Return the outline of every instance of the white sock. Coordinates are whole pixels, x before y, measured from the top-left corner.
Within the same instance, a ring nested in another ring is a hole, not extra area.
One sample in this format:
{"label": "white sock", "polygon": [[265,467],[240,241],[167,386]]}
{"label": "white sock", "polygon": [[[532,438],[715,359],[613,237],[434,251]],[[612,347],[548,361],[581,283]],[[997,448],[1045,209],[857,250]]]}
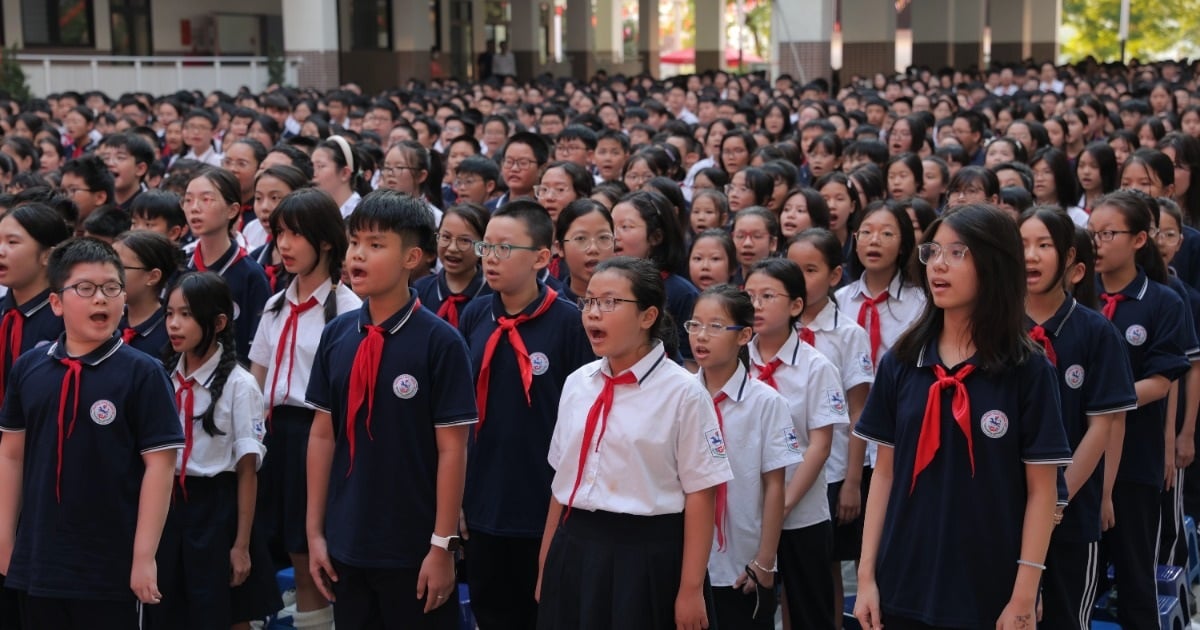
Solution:
{"label": "white sock", "polygon": [[320,630],[333,630],[333,612],[332,607],[328,607],[313,611],[297,612],[293,615],[292,620],[293,627],[299,630],[303,629]]}

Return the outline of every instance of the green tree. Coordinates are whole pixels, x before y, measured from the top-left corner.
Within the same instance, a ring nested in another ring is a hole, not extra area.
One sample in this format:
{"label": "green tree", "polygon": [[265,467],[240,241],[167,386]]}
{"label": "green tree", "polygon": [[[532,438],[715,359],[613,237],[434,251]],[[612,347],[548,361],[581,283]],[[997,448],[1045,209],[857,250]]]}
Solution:
{"label": "green tree", "polygon": [[[1126,46],[1126,57],[1147,60],[1195,56],[1200,49],[1197,45],[1197,36],[1200,32],[1200,0],[1131,0],[1128,40]],[[1079,60],[1090,55],[1102,61],[1120,61],[1120,47],[1119,32],[1121,0],[1063,0],[1063,22],[1062,53],[1071,60]]]}
{"label": "green tree", "polygon": [[24,103],[30,99],[31,93],[26,76],[17,59],[18,49],[15,45],[3,48],[0,52],[0,91],[6,92],[12,99]]}

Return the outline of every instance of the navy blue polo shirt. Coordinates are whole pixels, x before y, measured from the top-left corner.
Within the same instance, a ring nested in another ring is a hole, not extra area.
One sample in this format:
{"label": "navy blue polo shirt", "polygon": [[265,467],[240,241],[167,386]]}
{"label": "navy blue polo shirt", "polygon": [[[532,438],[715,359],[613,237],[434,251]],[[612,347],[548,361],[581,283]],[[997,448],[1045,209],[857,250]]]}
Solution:
{"label": "navy blue polo shirt", "polygon": [[[433,275],[422,278],[414,283],[413,287],[421,301],[422,306],[436,313],[440,310],[442,304],[448,296],[455,295],[446,282],[444,268]],[[478,270],[466,288],[461,294],[468,296],[468,300],[492,293],[491,289],[484,280],[483,274]],[[460,322],[467,303],[459,304]]]}
{"label": "navy blue polo shirt", "polygon": [[[1057,361],[1056,367],[1063,420],[1069,445],[1073,452],[1078,447],[1089,427],[1089,416],[1135,410],[1137,399],[1128,357],[1121,347],[1121,340],[1112,324],[1102,315],[1077,303],[1074,298],[1068,297],[1053,316],[1042,325],[1053,346]],[[1077,492],[1064,512],[1063,521],[1054,530],[1054,538],[1072,542],[1092,542],[1100,539],[1100,513],[1103,490],[1103,462]],[[1035,323],[1026,318],[1027,327],[1032,327]]]}
{"label": "navy blue polo shirt", "polygon": [[1182,229],[1183,238],[1181,246],[1171,262],[1171,266],[1177,271],[1180,278],[1191,287],[1200,289],[1200,231],[1193,227],[1185,225]]}
{"label": "navy blue polo shirt", "polygon": [[1184,307],[1185,315],[1181,331],[1184,353],[1195,361],[1200,353],[1200,340],[1197,336],[1195,315],[1197,307],[1190,294],[1196,291],[1172,273],[1168,278],[1167,285],[1173,290],[1180,299]]}
{"label": "navy blue polo shirt", "polygon": [[55,315],[49,304],[50,289],[47,289],[26,302],[18,305],[11,290],[0,300],[0,318],[14,307],[25,315],[19,353],[12,348],[7,349],[5,356],[0,357],[0,368],[5,371],[6,378],[18,356],[41,344],[54,341],[65,331],[61,318]]}
{"label": "navy blue polo shirt", "polygon": [[[56,498],[58,417],[60,393],[66,368],[59,360],[66,357],[64,338],[51,346],[24,354],[14,366],[12,382],[0,413],[0,430],[25,432],[22,508],[12,561],[5,585],[38,597],[132,602],[129,579],[144,466],[143,453],[181,448],[185,442],[174,401],[174,391],[160,362],[124,344],[116,335],[83,358],[78,402],[69,395],[67,405],[77,405],[73,432],[65,436],[62,449],[61,502]],[[70,410],[64,418],[64,430],[71,427]]]}
{"label": "navy blue polo shirt", "polygon": [[[583,327],[579,307],[560,297],[542,314],[517,326],[532,362],[533,379],[527,403],[515,352],[505,333],[501,335],[491,361],[485,420],[470,442],[464,510],[470,530],[498,536],[541,537],[554,473],[546,459],[557,418],[559,401],[564,382],[572,372],[595,358]],[[473,375],[478,378],[487,341],[498,327],[496,317],[507,316],[499,293],[470,303],[460,319],[460,329],[469,346]],[[540,284],[538,296],[521,314],[532,314],[543,303],[547,288]]]}
{"label": "navy blue polo shirt", "polygon": [[[1200,291],[1190,285],[1183,283],[1184,290],[1186,295],[1186,303],[1190,320],[1195,328],[1200,326]],[[1176,430],[1177,434],[1183,428],[1184,419],[1189,401],[1187,397],[1186,387],[1180,386],[1177,399]],[[1193,354],[1190,358],[1195,362],[1196,358]],[[1174,275],[1176,271],[1172,266],[1171,270]],[[1177,275],[1172,276],[1177,279]]]}
{"label": "navy blue polo shirt", "polygon": [[[160,307],[155,314],[139,325],[132,328],[136,333],[127,344],[133,348],[141,351],[156,359],[160,359],[169,342],[169,337],[166,330],[165,313],[165,308]],[[124,330],[129,327],[128,314],[123,317],[116,333],[120,337]]]}
{"label": "navy blue polo shirt", "polygon": [[[1158,375],[1173,381],[1183,376],[1190,367],[1186,354],[1187,334],[1185,307],[1178,295],[1170,287],[1154,282],[1139,268],[1137,276],[1129,285],[1120,291],[1127,298],[1118,304],[1112,322],[1123,339],[1135,382]],[[1127,412],[1122,455],[1117,480],[1160,488],[1164,472],[1164,427],[1167,398],[1157,401]],[[1098,290],[1103,289],[1097,276]]]}
{"label": "navy blue polo shirt", "polygon": [[367,404],[361,406],[356,422],[356,451],[352,473],[345,428],[351,372],[358,347],[367,334],[363,326],[372,324],[366,300],[360,309],[341,314],[325,327],[312,367],[306,402],[331,414],[336,441],[328,491],[325,526],[329,552],[336,560],[353,566],[373,568],[418,568],[429,551],[429,541],[434,529],[436,509],[437,451],[435,431],[440,427],[474,423],[477,415],[467,348],[457,330],[418,303],[414,294],[407,305],[379,325],[385,330],[385,343],[378,371],[370,431],[366,428]]}
{"label": "navy blue polo shirt", "polygon": [[693,358],[687,334],[683,327],[684,323],[691,318],[695,303],[700,291],[689,281],[678,274],[670,273],[664,279],[664,283],[666,295],[666,308],[675,322],[678,342],[678,349],[684,360],[689,360]]}
{"label": "navy blue polo shirt", "polygon": [[885,354],[878,365],[875,382],[854,432],[863,438],[894,447],[893,480],[879,548],[876,575],[884,613],[909,618],[940,627],[967,628],[992,627],[1009,599],[1017,571],[1026,502],[1025,463],[1065,466],[1072,456],[1061,420],[1056,373],[1047,359],[1039,354],[995,374],[977,369],[963,380],[970,397],[969,423],[974,447],[974,476],[969,463],[967,441],[952,415],[953,387],[941,390],[941,446],[910,494],[918,441],[930,386],[936,381],[932,366],[940,363],[935,340],[926,347],[915,364],[901,362],[892,351]]}
{"label": "navy blue polo shirt", "polygon": [[[272,294],[266,274],[261,265],[248,255],[234,261],[240,246],[235,242],[218,260],[208,266],[209,270],[217,273],[225,279],[231,290],[235,309],[235,337],[238,360],[244,365],[249,365],[248,352],[259,322],[266,301]],[[189,258],[188,266],[189,270],[195,270],[194,262]]]}

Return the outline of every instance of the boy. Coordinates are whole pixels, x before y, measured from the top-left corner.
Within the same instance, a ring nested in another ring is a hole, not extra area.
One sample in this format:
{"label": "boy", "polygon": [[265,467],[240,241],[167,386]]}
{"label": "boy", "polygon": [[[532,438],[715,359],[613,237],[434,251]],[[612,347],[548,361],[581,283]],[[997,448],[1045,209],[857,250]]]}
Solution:
{"label": "boy", "polygon": [[108,169],[114,179],[114,197],[110,200],[117,208],[128,213],[132,201],[137,195],[145,190],[144,180],[151,164],[155,161],[155,150],[146,140],[134,133],[120,133],[105,137],[101,142],[101,146],[110,149],[106,160]]}
{"label": "boy", "polygon": [[466,467],[466,440],[477,417],[466,345],[453,327],[422,306],[409,288],[409,276],[425,255],[420,244],[434,240],[434,222],[423,201],[395,191],[381,190],[367,195],[348,219],[350,242],[345,266],[353,291],[365,299],[362,307],[333,319],[325,328],[313,364],[305,401],[316,409],[309,440],[307,530],[313,578],[324,595],[333,601],[336,627],[368,629],[387,628],[457,629],[459,611],[455,594],[454,553],[462,544],[457,534]]}
{"label": "boy", "polygon": [[[566,376],[594,358],[577,308],[537,279],[550,260],[554,226],[545,210],[535,202],[519,199],[500,208],[488,223],[482,245],[485,249],[482,263],[492,295],[468,303],[459,325],[471,351],[471,362],[477,381],[476,390],[479,418],[469,450],[466,491],[463,504],[471,544],[469,580],[473,612],[482,628],[535,628],[537,604],[533,597],[537,576],[538,556],[545,523],[542,506],[549,504],[553,470],[544,462],[558,413],[558,403]],[[507,258],[500,252],[509,247]]]}
{"label": "boy", "polygon": [[456,203],[474,203],[488,206],[488,210],[494,210],[491,200],[496,188],[500,173],[495,161],[481,156],[474,156],[464,159],[457,167],[453,185],[457,198]]}
{"label": "boy", "polygon": [[183,118],[183,140],[188,149],[183,159],[195,160],[217,168],[221,167],[222,156],[216,151],[214,143],[217,128],[218,118],[206,110],[199,108],[193,108]]}
{"label": "boy", "polygon": [[597,145],[597,137],[594,131],[583,125],[574,124],[566,127],[557,137],[555,147],[555,160],[571,161],[590,172],[593,166],[594,156]]}
{"label": "boy", "polygon": [[70,160],[63,165],[60,189],[76,204],[78,211],[77,220],[81,223],[98,207],[112,202],[114,198],[114,179],[100,157],[94,155]]}
{"label": "boy", "polygon": [[520,132],[513,135],[505,145],[501,153],[500,163],[503,178],[508,190],[496,206],[501,206],[509,201],[524,197],[532,199],[534,195],[533,189],[538,182],[541,170],[549,160],[549,148],[541,136],[530,132]]}
{"label": "boy", "polygon": [[114,206],[109,205],[97,209],[81,224],[85,237],[97,239],[111,245],[117,236],[129,230],[131,226],[130,216],[124,211]]}
{"label": "boy", "polygon": [[188,235],[187,220],[180,204],[179,196],[172,192],[160,190],[148,190],[135,198],[131,204],[130,211],[132,221],[131,229],[142,229],[158,232],[177,244],[182,245]]}
{"label": "boy", "polygon": [[594,159],[596,167],[596,184],[607,181],[621,181],[623,167],[630,154],[630,142],[627,136],[618,130],[606,129],[599,134],[594,155]]}
{"label": "boy", "polygon": [[185,444],[170,385],[162,366],[149,356],[125,345],[115,333],[124,307],[124,276],[119,257],[110,246],[91,239],[78,239],[56,247],[49,259],[47,273],[52,290],[50,306],[64,320],[65,332],[55,344],[22,355],[15,364],[0,417],[0,429],[6,433],[0,443],[0,569],[6,576],[6,586],[22,592],[25,628],[139,628],[141,605],[159,602],[155,556],[168,508],[177,450]]}

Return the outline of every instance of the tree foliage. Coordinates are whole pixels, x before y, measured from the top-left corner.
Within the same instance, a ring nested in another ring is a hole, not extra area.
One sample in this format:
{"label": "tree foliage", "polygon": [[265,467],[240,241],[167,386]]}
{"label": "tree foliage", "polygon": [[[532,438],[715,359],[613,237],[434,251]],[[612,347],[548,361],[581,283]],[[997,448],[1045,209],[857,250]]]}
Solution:
{"label": "tree foliage", "polygon": [[[1195,57],[1200,48],[1197,44],[1200,39],[1200,0],[1131,0],[1128,40],[1126,46],[1126,59],[1137,57],[1144,61],[1167,58]],[[1063,21],[1062,54],[1071,60],[1080,60],[1090,55],[1103,62],[1120,60],[1120,47],[1119,32],[1121,0],[1063,0]]]}

